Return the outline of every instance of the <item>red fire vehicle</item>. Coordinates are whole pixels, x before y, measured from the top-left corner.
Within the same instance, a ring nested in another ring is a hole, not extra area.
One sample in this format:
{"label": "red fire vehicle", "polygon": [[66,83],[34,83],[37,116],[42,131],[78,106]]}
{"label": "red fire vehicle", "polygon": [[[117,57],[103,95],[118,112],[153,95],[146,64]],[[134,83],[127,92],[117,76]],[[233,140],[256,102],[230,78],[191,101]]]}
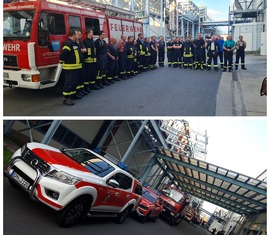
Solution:
{"label": "red fire vehicle", "polygon": [[159,195],[153,190],[147,187],[143,187],[142,192],[142,199],[139,205],[136,210],[136,213],[140,219],[143,224],[146,220],[152,220],[155,222],[162,211],[163,209],[163,201]]}
{"label": "red fire vehicle", "polygon": [[61,76],[62,67],[59,63],[59,57],[63,43],[68,37],[69,30],[80,30],[83,35],[83,40],[86,36],[85,32],[88,27],[94,29],[94,39],[98,38],[98,32],[101,30],[105,31],[106,36],[105,40],[109,43],[109,38],[114,35],[119,41],[121,34],[136,36],[143,31],[142,23],[137,21],[109,16],[113,12],[124,15],[133,14],[120,8],[115,8],[111,6],[100,4],[98,6],[80,3],[82,1],[76,1],[76,5],[72,3],[73,0],[56,1],[54,0],[37,0],[35,1],[25,1],[4,3],[3,11],[3,38],[4,42],[3,49],[3,54],[4,68],[3,70],[4,86],[12,86],[31,89],[42,89],[51,87],[55,87],[57,92],[61,92],[63,84],[63,76]]}
{"label": "red fire vehicle", "polygon": [[161,198],[162,198],[164,202],[163,206],[164,204],[163,210],[161,214],[162,216],[169,220],[170,225],[175,226],[173,225],[178,225],[182,220],[183,219],[182,212],[186,206],[189,202],[189,198],[185,195],[174,186],[171,186],[165,185],[161,191]]}

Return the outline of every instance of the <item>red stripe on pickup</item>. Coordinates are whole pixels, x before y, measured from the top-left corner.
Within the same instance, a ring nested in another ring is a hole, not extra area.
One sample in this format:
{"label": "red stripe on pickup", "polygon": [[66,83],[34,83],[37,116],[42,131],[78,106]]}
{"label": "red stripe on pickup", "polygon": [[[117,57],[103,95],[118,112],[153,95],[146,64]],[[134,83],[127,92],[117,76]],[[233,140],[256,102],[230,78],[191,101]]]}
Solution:
{"label": "red stripe on pickup", "polygon": [[51,201],[43,196],[42,192],[41,191],[41,186],[39,185],[37,186],[38,192],[38,198],[43,201],[55,207],[60,209],[61,207],[62,209],[62,206],[56,203]]}

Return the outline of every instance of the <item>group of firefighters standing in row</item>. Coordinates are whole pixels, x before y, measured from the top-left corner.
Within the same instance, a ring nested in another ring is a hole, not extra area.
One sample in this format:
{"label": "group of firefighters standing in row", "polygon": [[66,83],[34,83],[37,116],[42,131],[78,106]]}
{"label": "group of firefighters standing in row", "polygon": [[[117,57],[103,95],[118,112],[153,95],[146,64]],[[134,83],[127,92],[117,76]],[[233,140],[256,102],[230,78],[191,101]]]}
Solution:
{"label": "group of firefighters standing in row", "polygon": [[[218,56],[223,71],[232,70],[233,51],[237,49],[236,56],[235,69],[238,69],[240,56],[241,60],[242,69],[246,69],[244,64],[245,50],[246,44],[240,35],[239,40],[236,44],[229,35],[226,42],[219,36],[216,40],[216,36],[212,36],[210,40],[206,42],[199,33],[198,38],[194,40],[188,36],[184,42],[183,37],[177,37],[165,43],[164,39],[161,35],[158,42],[155,36],[150,37],[145,37],[142,33],[138,34],[136,41],[133,36],[128,36],[122,35],[120,40],[117,42],[116,38],[112,37],[108,46],[105,40],[105,31],[99,31],[99,39],[93,40],[93,29],[87,29],[86,34],[87,36],[85,40],[81,40],[82,35],[80,31],[72,30],[69,33],[69,38],[64,42],[60,56],[60,62],[64,71],[65,80],[63,90],[64,99],[63,104],[70,106],[74,104],[71,99],[80,99],[85,95],[89,94],[93,90],[98,90],[110,85],[117,81],[125,80],[145,71],[156,69],[157,60],[160,67],[164,67],[165,53],[165,48],[167,48],[168,67],[191,69],[191,68],[204,70],[205,66],[209,70],[211,70],[212,59],[213,61],[215,70],[218,71]],[[223,52],[224,54],[224,64],[223,61]]]}

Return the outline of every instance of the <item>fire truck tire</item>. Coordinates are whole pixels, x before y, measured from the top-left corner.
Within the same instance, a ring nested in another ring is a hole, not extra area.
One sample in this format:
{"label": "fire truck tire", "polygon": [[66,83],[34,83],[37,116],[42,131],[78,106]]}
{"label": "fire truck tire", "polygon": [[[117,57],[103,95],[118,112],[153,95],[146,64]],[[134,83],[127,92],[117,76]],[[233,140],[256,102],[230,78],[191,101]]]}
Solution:
{"label": "fire truck tire", "polygon": [[175,223],[175,218],[173,217],[171,217],[169,221],[169,224],[172,226],[174,226],[176,222]]}
{"label": "fire truck tire", "polygon": [[147,216],[141,217],[141,223],[145,223],[147,219],[148,220],[150,218],[150,214],[153,213],[151,211],[147,213],[149,214],[145,215]]}
{"label": "fire truck tire", "polygon": [[121,224],[123,223],[130,214],[132,209],[131,207],[127,207],[123,212],[117,214],[116,221],[116,223]]}
{"label": "fire truck tire", "polygon": [[59,226],[64,227],[69,227],[71,226],[84,216],[90,208],[91,204],[91,200],[88,199],[90,198],[84,197],[83,196],[76,199],[71,202],[63,209],[56,214],[56,221]]}

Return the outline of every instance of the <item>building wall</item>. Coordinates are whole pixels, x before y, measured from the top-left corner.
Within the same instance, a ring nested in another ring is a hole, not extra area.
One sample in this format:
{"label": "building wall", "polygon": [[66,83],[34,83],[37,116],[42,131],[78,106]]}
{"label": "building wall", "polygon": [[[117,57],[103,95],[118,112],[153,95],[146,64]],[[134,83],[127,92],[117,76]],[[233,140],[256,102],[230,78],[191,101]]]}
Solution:
{"label": "building wall", "polygon": [[256,22],[252,23],[236,24],[233,25],[234,29],[234,40],[236,41],[238,40],[240,35],[242,35],[247,44],[247,45],[246,51],[256,51],[260,49],[261,45],[261,34],[263,31],[263,23],[254,23]]}

